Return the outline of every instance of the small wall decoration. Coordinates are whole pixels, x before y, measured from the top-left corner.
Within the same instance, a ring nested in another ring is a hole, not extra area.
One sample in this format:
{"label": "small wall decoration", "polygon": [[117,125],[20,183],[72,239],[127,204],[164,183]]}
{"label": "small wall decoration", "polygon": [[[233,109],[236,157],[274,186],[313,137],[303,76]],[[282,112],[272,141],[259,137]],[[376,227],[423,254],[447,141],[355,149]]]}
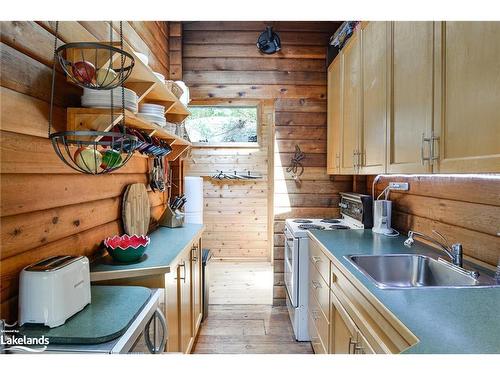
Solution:
{"label": "small wall decoration", "polygon": [[304,168],[301,162],[305,159],[305,155],[301,150],[298,144],[295,147],[295,153],[293,157],[291,159],[291,166],[287,167],[286,171],[291,174],[292,177],[298,186],[302,185],[301,184],[300,176],[304,173]]}

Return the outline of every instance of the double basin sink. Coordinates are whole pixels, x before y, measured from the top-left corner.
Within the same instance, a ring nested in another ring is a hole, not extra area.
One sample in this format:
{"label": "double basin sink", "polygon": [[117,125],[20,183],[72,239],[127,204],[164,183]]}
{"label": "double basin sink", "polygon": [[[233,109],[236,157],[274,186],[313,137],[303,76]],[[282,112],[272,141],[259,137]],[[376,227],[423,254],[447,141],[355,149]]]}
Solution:
{"label": "double basin sink", "polygon": [[472,272],[459,267],[441,259],[435,259],[425,255],[415,254],[388,254],[386,255],[352,255],[346,257],[357,269],[371,279],[378,288],[386,289],[421,288],[425,287],[450,288],[495,287],[500,286],[493,277]]}

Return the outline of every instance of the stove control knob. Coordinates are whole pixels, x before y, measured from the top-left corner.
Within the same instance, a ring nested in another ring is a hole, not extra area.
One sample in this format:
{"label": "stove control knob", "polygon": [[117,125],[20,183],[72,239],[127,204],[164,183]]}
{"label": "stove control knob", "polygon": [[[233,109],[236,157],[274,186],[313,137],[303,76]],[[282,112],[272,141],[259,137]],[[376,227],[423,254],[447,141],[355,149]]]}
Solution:
{"label": "stove control knob", "polygon": [[339,207],[346,209],[348,208],[348,205],[345,203],[341,203],[343,202],[339,203]]}
{"label": "stove control knob", "polygon": [[353,212],[357,214],[361,214],[362,213],[362,209],[360,208],[355,208],[354,207]]}

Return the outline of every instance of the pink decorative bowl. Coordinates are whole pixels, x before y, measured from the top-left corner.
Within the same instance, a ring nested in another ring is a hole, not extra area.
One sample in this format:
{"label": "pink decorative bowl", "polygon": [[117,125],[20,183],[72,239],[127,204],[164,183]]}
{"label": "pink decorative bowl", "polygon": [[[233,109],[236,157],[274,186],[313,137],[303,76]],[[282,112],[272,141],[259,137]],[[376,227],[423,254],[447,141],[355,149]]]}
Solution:
{"label": "pink decorative bowl", "polygon": [[147,236],[140,236],[136,235],[130,236],[126,234],[121,236],[116,235],[113,237],[109,237],[104,240],[104,243],[110,256],[116,261],[125,263],[137,261],[141,258],[150,242],[150,238]]}

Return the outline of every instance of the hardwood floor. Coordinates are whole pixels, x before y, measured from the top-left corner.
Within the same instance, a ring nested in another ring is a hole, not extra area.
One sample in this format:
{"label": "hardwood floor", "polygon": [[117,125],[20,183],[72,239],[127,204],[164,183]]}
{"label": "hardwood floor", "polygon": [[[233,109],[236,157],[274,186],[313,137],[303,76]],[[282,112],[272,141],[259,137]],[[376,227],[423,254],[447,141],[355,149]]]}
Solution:
{"label": "hardwood floor", "polygon": [[198,338],[193,353],[198,354],[312,354],[310,342],[298,343],[295,339],[286,306],[272,306],[272,267],[271,263],[255,262],[224,262],[209,262],[210,305],[208,317],[202,324]]}
{"label": "hardwood floor", "polygon": [[272,265],[268,262],[240,262],[218,261],[211,260],[208,265],[208,270],[210,290],[209,304],[272,304],[273,272]]}
{"label": "hardwood floor", "polygon": [[210,305],[208,318],[203,322],[193,354],[312,354],[310,342],[297,342],[294,337],[286,306],[256,305]]}

